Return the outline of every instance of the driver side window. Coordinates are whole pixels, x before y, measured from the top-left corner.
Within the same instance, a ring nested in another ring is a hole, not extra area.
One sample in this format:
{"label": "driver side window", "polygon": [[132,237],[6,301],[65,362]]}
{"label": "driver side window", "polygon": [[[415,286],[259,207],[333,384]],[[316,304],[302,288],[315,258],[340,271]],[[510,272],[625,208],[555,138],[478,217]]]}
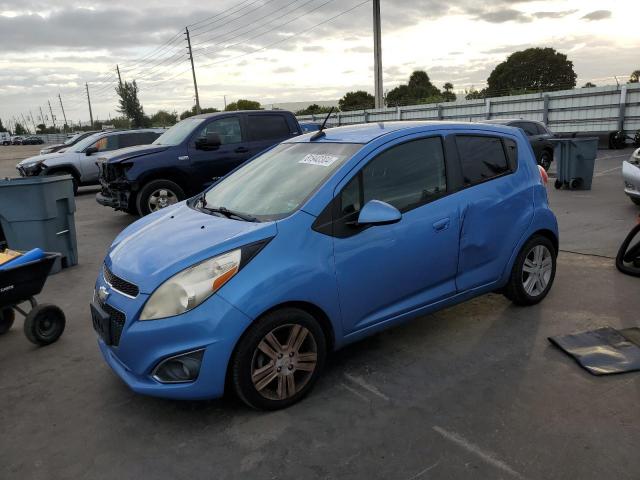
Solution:
{"label": "driver side window", "polygon": [[446,192],[446,181],[445,162],[441,137],[431,137],[411,141],[389,148],[368,163],[347,185],[340,194],[340,215],[347,221],[354,221],[363,206],[370,200],[378,200],[391,204],[403,213],[437,198]]}
{"label": "driver side window", "polygon": [[214,132],[218,133],[222,145],[240,143],[242,142],[242,134],[239,117],[231,117],[229,118],[225,118],[213,121],[203,127],[198,136],[198,139],[205,139],[208,133]]}
{"label": "driver side window", "polygon": [[113,135],[107,137],[103,137],[96,141],[92,146],[92,147],[96,148],[98,152],[102,152],[114,150],[118,149],[117,136]]}

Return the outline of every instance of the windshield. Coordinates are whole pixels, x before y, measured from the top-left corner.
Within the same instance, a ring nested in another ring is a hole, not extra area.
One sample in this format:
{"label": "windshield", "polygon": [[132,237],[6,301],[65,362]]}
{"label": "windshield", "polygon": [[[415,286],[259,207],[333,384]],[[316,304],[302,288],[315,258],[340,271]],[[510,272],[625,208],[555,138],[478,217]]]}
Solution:
{"label": "windshield", "polygon": [[184,141],[197,127],[199,125],[207,119],[201,118],[195,118],[191,119],[187,119],[183,120],[170,128],[153,142],[154,145],[160,145],[173,146],[178,145]]}
{"label": "windshield", "polygon": [[212,209],[223,207],[242,214],[254,217],[259,220],[274,220],[286,217],[299,208],[315,189],[360,148],[361,144],[321,143],[288,143],[279,145],[248,163],[211,188],[205,195],[206,207]]}
{"label": "windshield", "polygon": [[74,146],[73,151],[76,152],[82,152],[87,148],[93,144],[102,134],[103,133],[97,133],[92,135],[91,135],[80,141]]}
{"label": "windshield", "polygon": [[84,134],[81,133],[78,133],[68,138],[64,143],[64,145],[69,145],[73,143],[80,137]]}

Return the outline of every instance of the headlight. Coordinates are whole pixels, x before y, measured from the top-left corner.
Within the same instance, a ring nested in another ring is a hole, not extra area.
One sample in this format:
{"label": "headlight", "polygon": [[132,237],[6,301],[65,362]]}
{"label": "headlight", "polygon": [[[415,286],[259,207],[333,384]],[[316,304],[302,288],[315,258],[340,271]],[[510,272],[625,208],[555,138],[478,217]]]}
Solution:
{"label": "headlight", "polygon": [[216,292],[238,272],[240,268],[242,255],[241,248],[204,261],[181,272],[166,281],[153,293],[146,303],[139,320],[152,320],[169,317],[181,314],[195,308]]}

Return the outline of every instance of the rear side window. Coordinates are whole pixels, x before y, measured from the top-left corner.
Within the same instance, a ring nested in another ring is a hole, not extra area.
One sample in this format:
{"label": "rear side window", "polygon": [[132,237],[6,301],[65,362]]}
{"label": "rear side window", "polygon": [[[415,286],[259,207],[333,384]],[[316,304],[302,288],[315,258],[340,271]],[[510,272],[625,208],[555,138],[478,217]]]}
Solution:
{"label": "rear side window", "polygon": [[119,135],[119,148],[124,148],[149,143],[154,140],[148,139],[148,133],[135,132],[137,133],[130,133]]}
{"label": "rear side window", "polygon": [[379,200],[390,204],[404,212],[428,202],[446,192],[446,182],[445,163],[442,144],[440,136],[407,142],[390,148],[369,162],[361,171],[344,189],[341,194],[341,213],[343,217],[356,213],[370,200]]}
{"label": "rear side window", "polygon": [[477,184],[512,171],[512,169],[505,153],[501,139],[496,137],[480,136],[470,136],[460,135],[456,137],[456,142],[460,158],[464,184],[466,186]]}
{"label": "rear side window", "polygon": [[280,115],[248,115],[248,123],[249,139],[252,141],[279,139],[283,139],[290,136],[290,130],[288,125],[284,116]]}
{"label": "rear side window", "polygon": [[537,126],[535,123],[527,122],[521,122],[516,125],[516,126],[524,130],[527,136],[534,136],[539,134]]}

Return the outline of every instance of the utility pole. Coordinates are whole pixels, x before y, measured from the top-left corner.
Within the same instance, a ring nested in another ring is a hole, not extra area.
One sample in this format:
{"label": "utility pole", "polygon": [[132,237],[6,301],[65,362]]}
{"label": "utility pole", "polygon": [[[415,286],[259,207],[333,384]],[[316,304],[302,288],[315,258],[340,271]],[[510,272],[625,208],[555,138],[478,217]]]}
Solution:
{"label": "utility pole", "polygon": [[91,129],[93,126],[93,117],[91,103],[88,85],[88,83],[85,83],[87,96],[89,110],[90,118],[90,123]]}
{"label": "utility pole", "polygon": [[188,27],[185,27],[185,32],[187,40],[188,46],[189,57],[191,65],[195,92],[196,108],[196,114],[200,114],[201,110],[200,106],[198,90],[195,70],[193,57],[189,31]]}
{"label": "utility pole", "polygon": [[48,99],[48,103],[51,115],[52,122],[54,129],[56,128],[55,119],[55,117],[53,113],[50,101]]}
{"label": "utility pole", "polygon": [[59,93],[58,97],[59,97],[60,104],[64,120],[64,128],[66,131],[66,127],[68,126],[68,124],[65,112],[62,101],[60,93]]}
{"label": "utility pole", "polygon": [[119,67],[119,65],[116,65],[116,68],[119,81],[119,86],[122,87],[122,81],[120,72]]}
{"label": "utility pole", "polygon": [[23,120],[22,126],[28,133],[29,129],[29,128],[26,120],[23,114],[21,114],[22,122]]}
{"label": "utility pole", "polygon": [[384,108],[383,89],[382,51],[381,40],[381,23],[380,0],[373,0],[373,18],[374,40],[374,65],[375,87],[375,109]]}
{"label": "utility pole", "polygon": [[42,110],[42,109],[41,105],[39,108],[41,116],[40,114],[40,116],[42,124],[44,124],[46,128],[46,126],[45,117]]}
{"label": "utility pole", "polygon": [[223,96],[224,100],[224,106],[225,112],[227,107],[226,95]]}
{"label": "utility pole", "polygon": [[32,114],[31,110],[29,110],[29,114],[34,128],[34,134],[37,133],[37,128]]}

